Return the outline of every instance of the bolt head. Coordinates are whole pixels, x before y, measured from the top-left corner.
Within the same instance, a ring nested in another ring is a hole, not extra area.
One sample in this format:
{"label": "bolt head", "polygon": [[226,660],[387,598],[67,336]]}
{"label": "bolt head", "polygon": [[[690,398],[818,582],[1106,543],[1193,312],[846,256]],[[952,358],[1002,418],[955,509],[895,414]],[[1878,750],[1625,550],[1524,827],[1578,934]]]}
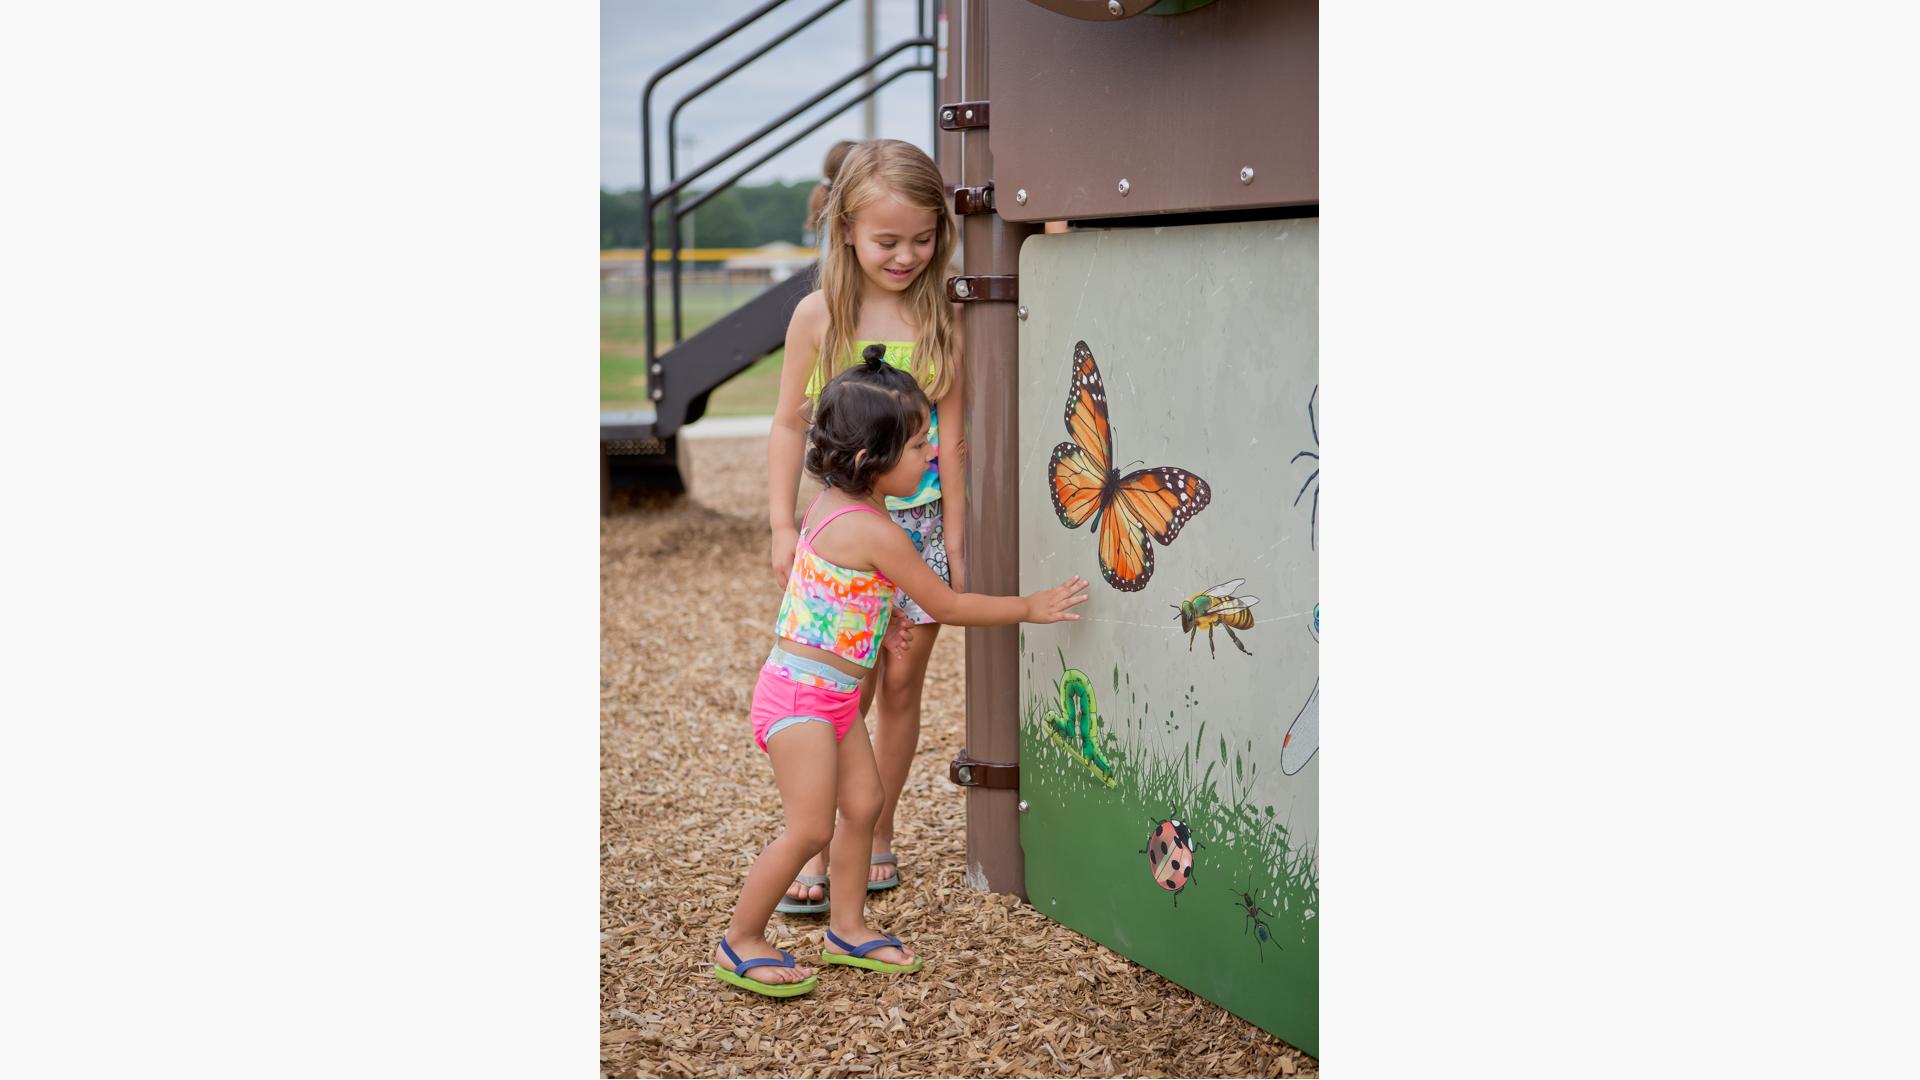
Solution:
{"label": "bolt head", "polygon": [[1129,194],[1131,185],[1129,181],[1123,178],[1118,182],[1117,189],[1118,193],[1123,197]]}
{"label": "bolt head", "polygon": [[664,396],[664,392],[663,388],[655,387],[650,392],[650,396],[654,401],[662,400]]}
{"label": "bolt head", "polygon": [[971,292],[970,283],[963,278],[956,280],[954,290],[957,295],[963,297],[970,296]]}
{"label": "bolt head", "polygon": [[1250,184],[1254,178],[1255,172],[1251,166],[1246,166],[1241,169],[1239,173],[1239,179],[1244,184]]}
{"label": "bolt head", "polygon": [[1016,314],[1019,320],[1024,321],[1028,318],[1029,311],[1026,306],[1022,305],[1017,308]]}
{"label": "bolt head", "polygon": [[965,112],[965,118],[970,120],[974,118],[974,110],[968,108]]}
{"label": "bolt head", "polygon": [[955,114],[954,110],[949,108],[942,111],[942,119],[948,121],[953,121]]}
{"label": "bolt head", "polygon": [[1030,806],[1029,801],[1022,799],[1017,804],[1017,808],[1018,812],[1024,814],[1029,812]]}
{"label": "bolt head", "polygon": [[1028,192],[1023,188],[1016,190],[1015,197],[1017,203],[1023,205],[1028,201]]}
{"label": "bolt head", "polygon": [[1119,0],[1109,0],[1107,7],[1111,15],[1118,17],[1123,13],[1123,7]]}

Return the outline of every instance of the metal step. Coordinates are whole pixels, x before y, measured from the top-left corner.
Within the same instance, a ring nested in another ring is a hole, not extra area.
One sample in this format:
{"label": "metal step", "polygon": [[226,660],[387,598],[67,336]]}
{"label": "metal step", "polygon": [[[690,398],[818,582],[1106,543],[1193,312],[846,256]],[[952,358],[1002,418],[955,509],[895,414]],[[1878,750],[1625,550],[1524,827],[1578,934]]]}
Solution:
{"label": "metal step", "polygon": [[689,488],[679,429],[703,417],[711,391],[783,345],[793,310],[814,287],[813,265],[768,288],[748,302],[660,356],[648,382],[654,408],[601,413],[601,462],[602,514],[609,513],[614,493],[656,487],[679,495]]}

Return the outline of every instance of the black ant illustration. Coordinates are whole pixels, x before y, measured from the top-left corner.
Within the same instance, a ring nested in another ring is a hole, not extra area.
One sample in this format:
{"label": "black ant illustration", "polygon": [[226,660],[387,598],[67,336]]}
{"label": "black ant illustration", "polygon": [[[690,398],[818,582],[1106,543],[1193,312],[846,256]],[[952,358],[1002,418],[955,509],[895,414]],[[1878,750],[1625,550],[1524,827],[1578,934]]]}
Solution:
{"label": "black ant illustration", "polygon": [[[1262,917],[1272,917],[1274,913],[1264,911],[1259,905],[1255,896],[1248,892],[1243,888],[1234,890],[1238,896],[1236,903],[1244,909],[1243,936],[1250,927],[1254,934],[1260,953],[1260,959],[1264,963],[1264,944],[1273,939],[1269,928]],[[1276,947],[1285,949],[1275,941]]]}
{"label": "black ant illustration", "polygon": [[1317,463],[1320,457],[1318,453],[1317,418],[1315,411],[1315,404],[1317,397],[1317,384],[1310,396],[1309,405],[1310,426],[1315,444],[1315,451],[1302,450],[1291,459],[1290,463],[1299,461],[1301,457],[1310,457],[1316,462],[1313,471],[1303,484],[1292,505],[1297,507],[1300,498],[1304,496],[1309,485],[1313,487],[1313,497],[1311,521],[1310,546],[1313,550],[1317,550],[1317,506],[1319,490],[1316,482],[1320,471]]}

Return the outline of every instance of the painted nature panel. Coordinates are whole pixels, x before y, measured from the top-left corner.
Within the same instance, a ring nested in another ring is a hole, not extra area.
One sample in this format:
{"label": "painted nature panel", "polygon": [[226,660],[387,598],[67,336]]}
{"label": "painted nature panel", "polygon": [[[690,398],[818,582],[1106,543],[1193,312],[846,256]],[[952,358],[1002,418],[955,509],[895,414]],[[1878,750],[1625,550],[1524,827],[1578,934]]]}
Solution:
{"label": "painted nature panel", "polygon": [[1022,589],[1077,573],[1096,583],[1081,622],[1025,628],[1021,638],[1023,838],[1029,898],[1040,910],[1310,1052],[1317,1052],[1318,913],[1318,499],[1317,220],[1082,232],[1034,237],[1022,247],[1020,354],[1020,544]]}

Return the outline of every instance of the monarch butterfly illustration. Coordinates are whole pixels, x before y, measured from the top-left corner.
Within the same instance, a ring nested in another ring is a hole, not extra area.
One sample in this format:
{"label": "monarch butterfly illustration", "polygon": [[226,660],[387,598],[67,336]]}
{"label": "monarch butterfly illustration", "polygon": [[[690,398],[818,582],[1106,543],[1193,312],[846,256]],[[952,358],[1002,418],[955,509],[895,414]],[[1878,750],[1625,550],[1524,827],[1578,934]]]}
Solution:
{"label": "monarch butterfly illustration", "polygon": [[1093,520],[1091,531],[1097,534],[1100,569],[1106,582],[1117,590],[1131,592],[1145,588],[1155,568],[1150,540],[1170,545],[1186,522],[1210,503],[1211,493],[1207,481],[1183,469],[1165,466],[1143,469],[1123,475],[1113,466],[1112,439],[1106,392],[1093,355],[1085,341],[1075,344],[1073,374],[1064,416],[1070,440],[1055,446],[1050,459],[1050,495],[1061,523],[1072,530]]}

